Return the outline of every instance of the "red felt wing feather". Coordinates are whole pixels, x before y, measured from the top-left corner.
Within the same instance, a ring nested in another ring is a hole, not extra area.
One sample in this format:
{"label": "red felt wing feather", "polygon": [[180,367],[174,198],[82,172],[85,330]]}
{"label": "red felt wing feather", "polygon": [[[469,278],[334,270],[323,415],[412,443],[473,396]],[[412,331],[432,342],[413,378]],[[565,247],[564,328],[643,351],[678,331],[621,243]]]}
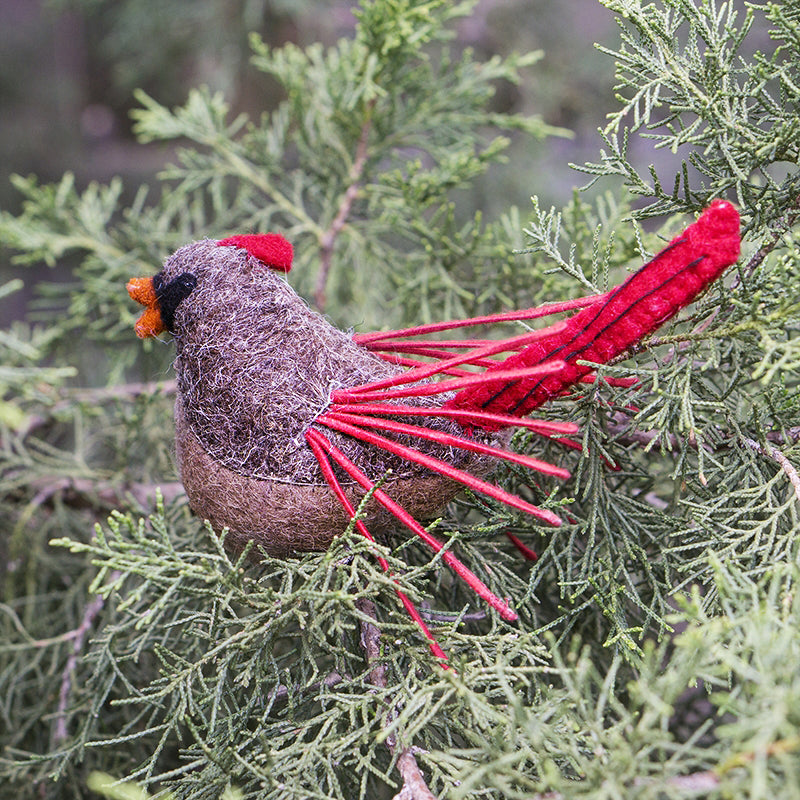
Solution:
{"label": "red felt wing feather", "polygon": [[738,211],[729,203],[720,200],[713,203],[696,222],[675,238],[648,263],[596,303],[569,318],[563,328],[539,339],[490,370],[507,370],[533,366],[557,359],[566,363],[566,367],[557,373],[526,379],[508,381],[500,388],[487,384],[467,388],[457,393],[444,407],[520,415],[526,414],[584,377],[591,369],[577,361],[606,363],[655,330],[693,300],[738,259],[740,248]]}

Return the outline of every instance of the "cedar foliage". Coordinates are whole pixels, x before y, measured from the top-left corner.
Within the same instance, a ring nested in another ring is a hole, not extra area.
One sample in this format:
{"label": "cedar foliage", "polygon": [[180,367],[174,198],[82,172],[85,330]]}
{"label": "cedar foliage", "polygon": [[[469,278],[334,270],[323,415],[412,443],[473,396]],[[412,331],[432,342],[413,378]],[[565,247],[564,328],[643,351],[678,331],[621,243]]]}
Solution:
{"label": "cedar foliage", "polygon": [[[601,156],[579,170],[620,189],[589,202],[578,193],[565,209],[515,211],[495,222],[460,216],[453,198],[502,155],[508,130],[553,133],[540,122],[486,111],[495,79],[516,80],[531,57],[479,61],[447,48],[448,25],[472,3],[363,0],[356,35],[331,47],[269,49],[254,39],[254,65],[284,86],[286,102],[262,120],[230,119],[223,97],[199,89],[174,111],[141,94],[136,128],[142,141],[181,142],[177,157],[156,188],[140,188],[126,205],[120,182],[78,190],[69,174],[54,186],[14,177],[26,203],[20,216],[0,215],[0,236],[20,265],[46,263],[73,277],[44,285],[29,318],[0,334],[0,508],[4,564],[0,613],[0,782],[20,798],[114,796],[133,791],[177,798],[344,798],[425,796],[413,764],[437,798],[800,797],[800,558],[800,439],[798,258],[800,83],[797,4],[603,0],[620,21],[620,44],[606,51],[618,69],[617,102],[602,133]],[[155,271],[166,254],[190,239],[258,228],[281,230],[296,244],[295,286],[341,324],[368,328],[489,312],[602,289],[637,264],[713,197],[723,195],[740,205],[745,239],[741,263],[676,322],[600,375],[639,378],[635,387],[582,386],[544,412],[581,425],[580,454],[520,433],[514,445],[571,466],[570,483],[526,488],[529,477],[510,467],[498,473],[504,485],[561,503],[565,525],[555,532],[470,495],[456,501],[436,529],[497,594],[512,598],[521,620],[512,626],[485,610],[412,540],[381,548],[404,591],[422,606],[454,668],[441,670],[397,604],[394,585],[376,565],[374,546],[350,531],[324,553],[252,567],[230,560],[214,534],[188,512],[170,458],[170,348],[133,340],[135,313],[122,288],[130,276]],[[637,136],[685,157],[673,180],[630,163],[627,146]],[[512,531],[541,552],[537,564],[523,563],[500,533]],[[750,31],[767,25],[770,48],[750,46]],[[657,216],[663,228],[648,233],[636,221]],[[6,295],[22,287],[15,278],[0,289]]]}

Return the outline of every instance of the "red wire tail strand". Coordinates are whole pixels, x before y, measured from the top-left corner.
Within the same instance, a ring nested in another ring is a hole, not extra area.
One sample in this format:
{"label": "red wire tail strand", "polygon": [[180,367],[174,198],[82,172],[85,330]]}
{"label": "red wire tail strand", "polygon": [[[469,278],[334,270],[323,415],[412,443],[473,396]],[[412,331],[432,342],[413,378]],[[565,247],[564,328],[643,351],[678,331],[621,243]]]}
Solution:
{"label": "red wire tail strand", "polygon": [[500,364],[499,369],[517,368],[531,364],[544,363],[556,358],[564,360],[568,366],[557,375],[529,380],[509,381],[498,389],[485,385],[462,390],[444,405],[452,407],[487,410],[524,415],[581,379],[592,370],[580,361],[602,364],[623,353],[640,340],[654,331],[692,301],[730,265],[737,261],[740,251],[739,214],[729,202],[716,200],[697,220],[671,242],[649,262],[597,302],[569,318],[560,332],[547,328],[548,335]]}
{"label": "red wire tail strand", "polygon": [[[395,353],[387,352],[380,352],[375,354],[380,358],[389,363],[407,367],[411,369],[416,369],[428,366],[428,362],[418,361],[400,356]],[[466,370],[452,368],[439,370],[444,374],[457,377],[463,377],[475,374]]]}
{"label": "red wire tail strand", "polygon": [[[321,435],[310,429],[306,435],[306,439],[320,466],[324,478],[346,512],[355,523],[356,529],[368,540],[374,542],[374,538],[361,520],[356,519],[356,510],[345,493],[333,470],[331,463],[325,451],[316,438]],[[443,662],[447,662],[447,656],[429,629],[416,608],[404,592],[396,587],[395,591],[406,611],[428,641],[432,654]],[[377,560],[384,572],[391,576],[389,564],[384,557],[378,555]],[[442,663],[443,668],[447,668],[446,663]]]}
{"label": "red wire tail strand", "polygon": [[[543,330],[530,332],[475,348],[466,353],[450,357],[391,377],[383,380],[348,388],[346,391],[356,394],[367,391],[373,392],[399,385],[421,381],[463,364],[470,363],[496,354],[529,346],[538,340],[559,333],[566,323],[560,322]],[[504,363],[495,361],[489,364],[491,370],[495,370]]]}
{"label": "red wire tail strand", "polygon": [[466,486],[472,490],[489,496],[511,507],[529,514],[554,526],[561,526],[561,519],[552,512],[534,505],[511,493],[478,478],[470,473],[452,466],[446,462],[428,455],[384,437],[340,421],[327,414],[317,417],[316,422],[365,442],[372,444],[404,459],[421,465]]}
{"label": "red wire tail strand", "polygon": [[538,556],[536,552],[530,548],[515,535],[509,532],[505,532],[506,536],[524,557],[526,559],[534,562],[538,560]]}
{"label": "red wire tail strand", "polygon": [[365,426],[400,434],[405,434],[436,442],[442,445],[496,457],[563,480],[569,479],[570,475],[568,470],[531,457],[455,435],[422,426],[408,424],[389,419],[373,418],[359,414],[327,411],[319,421],[330,419],[360,427]]}
{"label": "red wire tail strand", "polygon": [[496,595],[450,551],[444,549],[444,545],[427,531],[401,506],[397,503],[383,490],[375,487],[374,483],[343,453],[337,448],[321,433],[312,429],[306,434],[323,448],[327,454],[365,490],[373,493],[373,498],[377,501],[435,552],[442,554],[442,560],[480,597],[506,620],[515,621],[518,617],[508,604]]}
{"label": "red wire tail strand", "polygon": [[354,403],[332,405],[329,411],[336,412],[399,416],[441,417],[458,420],[466,426],[473,425],[480,427],[488,422],[502,427],[523,427],[546,436],[572,435],[578,432],[579,427],[574,423],[525,418],[485,411],[475,411],[442,407],[434,408],[385,403]]}
{"label": "red wire tail strand", "polygon": [[[437,361],[444,361],[448,359],[457,357],[457,354],[443,349],[432,348],[416,343],[407,343],[403,342],[392,348],[368,348],[384,359],[392,355],[402,353],[424,357],[437,359]],[[498,361],[486,358],[476,358],[470,353],[468,358],[460,362],[487,368],[498,366]],[[433,366],[426,362],[419,362],[418,367]]]}
{"label": "red wire tail strand", "polygon": [[406,341],[380,340],[372,342],[359,342],[357,333],[353,340],[370,350],[376,351],[381,350],[390,350],[403,351],[420,346],[433,350],[445,350],[468,349],[493,344],[498,340],[488,339],[434,340]]}
{"label": "red wire tail strand", "polygon": [[466,327],[536,319],[555,314],[588,307],[604,299],[605,295],[593,295],[566,301],[546,304],[533,308],[505,312],[479,317],[422,325],[404,329],[382,332],[373,332],[353,335],[353,340],[357,343],[367,347],[370,343],[386,339],[411,337]]}
{"label": "red wire tail strand", "polygon": [[554,360],[543,364],[515,369],[493,371],[432,383],[416,384],[410,387],[395,389],[375,389],[372,384],[367,384],[362,387],[334,390],[331,394],[331,398],[334,403],[347,403],[405,397],[419,397],[432,396],[488,383],[501,386],[511,381],[527,378],[551,375],[566,367],[563,361]]}

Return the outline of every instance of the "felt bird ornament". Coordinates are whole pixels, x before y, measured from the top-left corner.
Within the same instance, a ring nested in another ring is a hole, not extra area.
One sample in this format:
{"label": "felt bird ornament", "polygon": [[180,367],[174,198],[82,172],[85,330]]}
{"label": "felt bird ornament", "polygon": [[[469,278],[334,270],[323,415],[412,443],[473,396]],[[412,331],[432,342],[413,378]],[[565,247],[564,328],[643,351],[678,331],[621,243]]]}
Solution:
{"label": "felt bird ornament", "polygon": [[[626,281],[605,294],[518,311],[394,331],[351,335],[338,330],[298,298],[283,276],[291,267],[292,247],[276,234],[244,235],[192,243],[175,252],[155,277],[132,280],[127,287],[132,298],[147,307],[135,327],[140,338],[171,332],[177,349],[176,450],[180,474],[193,510],[219,530],[229,528],[226,544],[239,551],[249,542],[278,557],[326,549],[354,518],[358,532],[370,539],[402,526],[437,553],[444,545],[424,527],[464,486],[555,527],[561,523],[557,515],[490,482],[491,465],[499,458],[563,480],[570,474],[564,469],[506,449],[504,432],[519,425],[550,437],[575,433],[575,425],[529,418],[527,414],[579,381],[591,379],[593,364],[607,363],[647,336],[694,299],[739,258],[739,213],[730,203],[716,200],[697,220]],[[499,341],[419,338],[462,327],[537,318],[574,311],[566,320]],[[444,551],[441,559],[507,620],[517,615],[449,550]],[[446,658],[408,598],[398,590],[399,598],[441,659]],[[519,539],[509,536],[525,555],[536,557]],[[369,491],[373,495],[357,515],[362,500]]]}

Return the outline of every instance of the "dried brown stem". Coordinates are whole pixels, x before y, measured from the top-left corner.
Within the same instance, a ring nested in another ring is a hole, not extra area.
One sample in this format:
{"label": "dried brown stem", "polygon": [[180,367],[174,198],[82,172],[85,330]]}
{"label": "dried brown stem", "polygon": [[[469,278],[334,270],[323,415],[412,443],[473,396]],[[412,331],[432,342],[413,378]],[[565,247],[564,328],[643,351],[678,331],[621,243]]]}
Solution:
{"label": "dried brown stem", "polygon": [[[664,785],[683,791],[694,793],[710,791],[719,787],[721,776],[732,769],[741,767],[753,761],[759,756],[771,757],[800,750],[800,736],[775,741],[760,750],[736,754],[714,769],[685,775],[672,776],[664,781]],[[532,800],[562,800],[563,794],[556,792],[549,792],[535,795]],[[656,780],[649,778],[634,779],[634,786],[640,787],[656,785]]]}
{"label": "dried brown stem", "polygon": [[[377,688],[382,689],[387,688],[385,672],[385,667],[380,661],[380,631],[376,626],[365,620],[361,620],[361,644],[364,649],[367,662],[371,667],[369,679],[371,684]],[[356,601],[356,607],[366,616],[373,619],[378,618],[374,603],[367,598]]]}
{"label": "dried brown stem", "polygon": [[20,435],[24,438],[40,427],[46,424],[54,415],[66,410],[80,403],[97,405],[114,400],[133,400],[142,395],[152,395],[158,393],[168,396],[176,393],[178,383],[174,380],[156,382],[139,382],[107,387],[66,390],[63,397],[49,408],[46,415],[32,415]]}
{"label": "dried brown stem", "polygon": [[[310,685],[309,689],[317,689],[321,687],[331,687],[343,682],[347,679],[334,670],[321,681]],[[278,684],[271,693],[271,698],[275,700],[283,700],[289,697],[289,687],[282,684]]]}
{"label": "dried brown stem", "polygon": [[783,432],[779,431],[770,431],[765,434],[765,438],[769,441],[779,444],[794,443],[800,440],[800,426],[796,426],[787,429]]}
{"label": "dried brown stem", "polygon": [[723,775],[733,769],[739,768],[756,760],[756,758],[765,756],[772,757],[789,753],[796,753],[800,748],[800,736],[794,736],[777,740],[756,751],[750,751],[734,755],[718,767],[715,774]]}
{"label": "dried brown stem", "polygon": [[167,381],[130,383],[107,387],[78,389],[67,392],[67,398],[58,405],[76,402],[99,403],[117,399],[126,399],[130,400],[142,395],[151,395],[159,393],[166,396],[176,393],[177,387],[177,380],[168,380]]}
{"label": "dried brown stem", "polygon": [[402,751],[397,761],[397,767],[403,779],[403,786],[400,792],[392,800],[438,800],[428,787],[416,761],[412,750],[407,748]]}
{"label": "dried brown stem", "polygon": [[[438,800],[430,790],[418,765],[412,747],[404,747],[398,755],[396,764],[402,778],[403,784],[400,792],[395,795],[393,800]],[[387,689],[386,668],[380,661],[380,630],[373,624],[365,619],[361,623],[361,644],[364,649],[367,661],[370,666],[369,682],[378,689]],[[374,603],[368,599],[360,599],[355,605],[367,618],[376,619],[377,615]],[[397,739],[392,735],[387,737],[386,742],[390,752],[394,755],[398,748]],[[393,716],[395,711],[391,710],[389,716]]]}
{"label": "dried brown stem", "polygon": [[776,462],[787,476],[794,489],[795,495],[800,502],[800,476],[796,468],[782,452],[776,448],[770,445],[763,445],[750,438],[743,437],[742,441],[746,447]]}
{"label": "dried brown stem", "polygon": [[365,118],[361,130],[349,176],[349,184],[343,195],[337,212],[329,227],[322,235],[319,242],[320,246],[320,270],[318,274],[315,290],[315,302],[319,311],[324,311],[326,303],[326,287],[332,263],[333,253],[337,239],[346,224],[354,203],[360,190],[360,183],[368,155],[368,143],[369,135],[372,125],[372,110],[375,104],[375,99],[367,105]]}
{"label": "dried brown stem", "polygon": [[[67,724],[68,720],[67,709],[75,677],[75,670],[87,635],[104,606],[105,598],[98,594],[86,605],[82,619],[78,627],[68,634],[72,641],[72,646],[65,666],[62,672],[58,705],[52,737],[53,746],[56,747],[68,738]],[[112,581],[119,577],[120,573],[115,572],[110,576]]]}
{"label": "dried brown stem", "polygon": [[[800,196],[798,196],[793,205],[782,218],[781,223],[774,231],[772,235],[751,257],[743,268],[742,273],[743,276],[750,277],[757,268],[779,243],[784,234],[794,226],[800,216]],[[738,286],[741,281],[738,275],[733,284],[734,287]]]}
{"label": "dried brown stem", "polygon": [[117,508],[121,506],[129,506],[131,498],[141,507],[148,506],[159,489],[166,502],[170,502],[180,496],[184,490],[180,482],[172,482],[160,484],[150,483],[140,483],[118,484],[86,478],[67,478],[59,476],[50,476],[34,480],[30,486],[37,492],[32,502],[33,507],[41,506],[57,495],[61,496],[64,502],[70,505],[109,508]]}
{"label": "dried brown stem", "polygon": [[[719,787],[720,777],[714,771],[704,771],[696,773],[668,778],[664,783],[669,786],[687,792],[695,792],[708,791]],[[549,792],[533,796],[532,800],[564,800],[565,796],[557,792]],[[634,779],[634,785],[643,787],[656,783],[651,779]]]}
{"label": "dried brown stem", "polygon": [[[671,452],[679,449],[680,437],[675,434],[665,435],[658,431],[631,430],[628,426],[628,416],[618,411],[607,427],[607,431],[618,441],[623,444],[635,443],[644,446],[648,446],[655,440],[659,439],[666,444],[667,449]],[[780,431],[769,431],[765,433],[765,439],[776,444],[793,444],[800,440],[800,425]],[[745,442],[748,447],[773,459],[784,467],[785,456],[774,448],[763,448],[753,440],[747,438]],[[705,442],[704,449],[711,451],[718,449]],[[693,439],[689,443],[697,447],[697,442]],[[722,443],[719,447],[726,447],[728,443]],[[795,469],[789,464],[791,470]],[[796,481],[792,480],[794,486]]]}

